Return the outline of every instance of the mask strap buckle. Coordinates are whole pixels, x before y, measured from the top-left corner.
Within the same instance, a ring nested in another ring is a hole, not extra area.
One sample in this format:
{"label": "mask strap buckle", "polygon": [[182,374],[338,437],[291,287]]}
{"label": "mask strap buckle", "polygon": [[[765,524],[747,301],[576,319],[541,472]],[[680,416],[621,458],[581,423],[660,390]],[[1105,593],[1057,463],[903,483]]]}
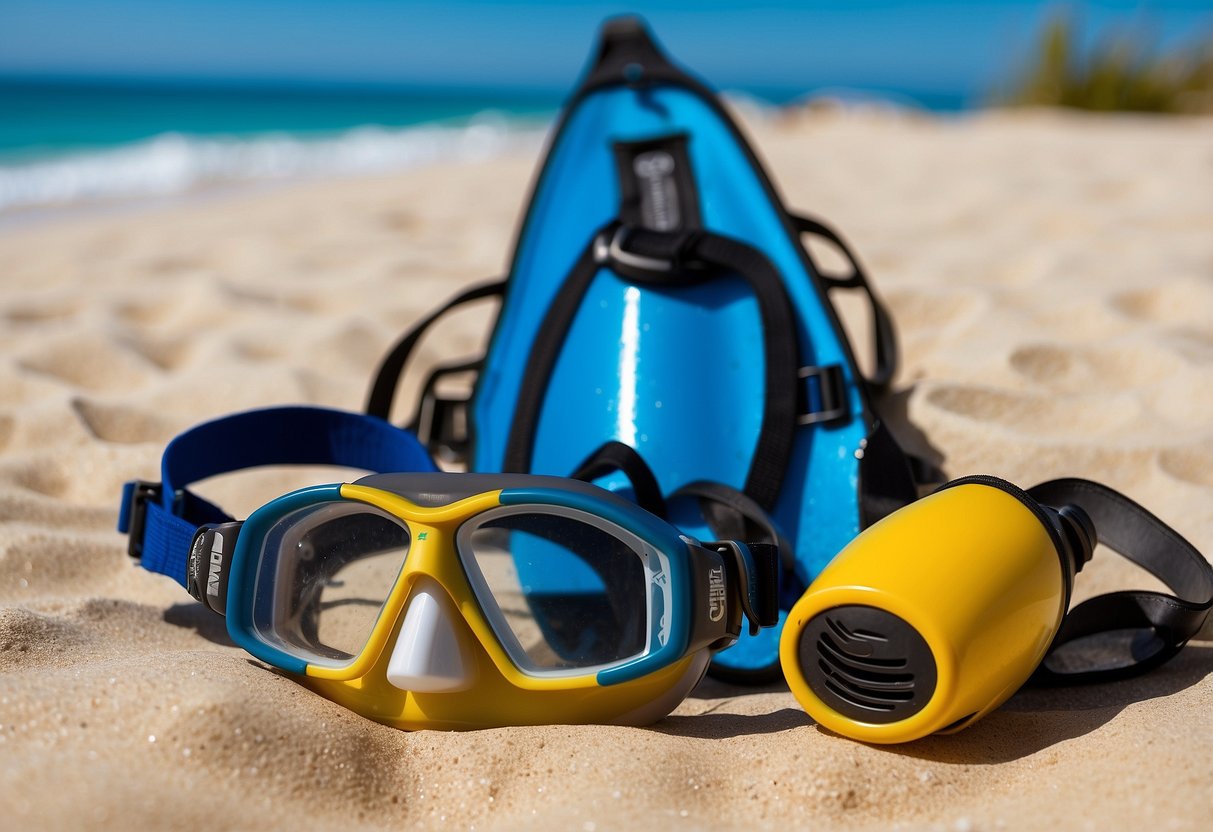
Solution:
{"label": "mask strap buckle", "polygon": [[142,559],[144,538],[147,522],[148,501],[160,503],[163,495],[163,488],[161,484],[143,480],[136,480],[125,484],[119,526],[119,530],[128,532],[127,554],[136,561]]}
{"label": "mask strap buckle", "polygon": [[726,569],[736,588],[733,596],[740,604],[741,610],[749,622],[750,636],[756,635],[761,628],[775,626],[779,618],[779,551],[776,545],[757,543],[742,543],[732,540],[707,542],[701,545],[722,555]]}

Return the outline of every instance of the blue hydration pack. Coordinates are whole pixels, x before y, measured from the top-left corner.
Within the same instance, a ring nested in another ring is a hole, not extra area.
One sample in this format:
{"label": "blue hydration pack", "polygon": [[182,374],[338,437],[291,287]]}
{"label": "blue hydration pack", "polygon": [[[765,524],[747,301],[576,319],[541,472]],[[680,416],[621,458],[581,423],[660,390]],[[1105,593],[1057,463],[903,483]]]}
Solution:
{"label": "blue hydration pack", "polygon": [[[574,472],[630,496],[698,538],[778,539],[786,556],[781,603],[787,610],[820,571],[860,530],[918,496],[911,466],[872,407],[872,395],[884,392],[896,370],[897,352],[891,320],[844,241],[820,221],[788,213],[739,129],[709,87],[670,62],[636,18],[609,20],[582,79],[564,109],[537,179],[507,278],[473,287],[451,300],[404,337],[383,361],[368,401],[367,412],[388,419],[401,372],[422,333],[449,310],[480,299],[500,297],[501,307],[484,358],[437,368],[428,376],[411,426],[437,456],[464,460],[471,471],[569,475]],[[765,681],[778,676],[778,630],[773,628],[718,655],[715,674],[735,680]],[[875,370],[864,378],[829,297],[833,291],[860,291],[871,307]],[[848,274],[825,274],[802,242],[811,235],[831,241],[850,261]],[[443,379],[468,372],[476,376],[470,398],[442,396]]]}

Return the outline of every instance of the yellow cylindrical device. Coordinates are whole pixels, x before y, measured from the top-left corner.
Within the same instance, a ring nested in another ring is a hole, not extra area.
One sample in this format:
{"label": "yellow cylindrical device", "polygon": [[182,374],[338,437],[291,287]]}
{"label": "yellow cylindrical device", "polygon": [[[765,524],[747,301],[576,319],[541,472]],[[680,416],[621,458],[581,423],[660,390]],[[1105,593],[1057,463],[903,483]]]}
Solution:
{"label": "yellow cylindrical device", "polygon": [[1018,487],[992,477],[970,477],[955,482],[894,513],[863,532],[831,562],[792,609],[781,635],[781,664],[793,694],[819,724],[842,735],[871,743],[903,743],[936,732],[960,730],[1000,705],[1024,683],[1043,660],[1068,606],[1073,576],[1089,558],[1095,542],[1094,527],[1080,508],[1043,506]]}

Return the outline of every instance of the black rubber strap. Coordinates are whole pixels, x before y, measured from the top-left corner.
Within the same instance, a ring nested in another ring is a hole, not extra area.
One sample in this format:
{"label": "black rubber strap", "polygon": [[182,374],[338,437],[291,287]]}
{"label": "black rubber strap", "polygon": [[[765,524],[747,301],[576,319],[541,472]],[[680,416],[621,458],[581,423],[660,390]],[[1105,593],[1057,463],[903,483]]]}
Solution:
{"label": "black rubber strap", "polygon": [[[762,320],[765,354],[764,403],[761,427],[743,490],[765,508],[774,505],[792,449],[797,416],[798,352],[794,315],[779,272],[760,251],[738,241],[705,231],[663,232],[637,229],[626,234],[627,260],[611,260],[607,266],[624,278],[640,284],[664,287],[696,285],[723,275],[738,275],[747,281],[755,294]],[[532,347],[515,410],[504,461],[505,472],[525,473],[530,471],[537,424],[552,372],[574,317],[592,281],[603,267],[605,241],[615,239],[620,226],[613,223],[593,238],[552,303]],[[663,269],[642,267],[644,263],[669,264]]]}
{"label": "black rubber strap", "polygon": [[917,478],[911,460],[900,447],[882,420],[873,423],[863,446],[858,468],[859,519],[861,528],[867,528],[893,512],[916,500],[918,496],[918,486],[922,481]]}
{"label": "black rubber strap", "polygon": [[534,441],[540,412],[552,371],[574,316],[590,284],[600,267],[595,258],[594,240],[590,242],[554,297],[532,343],[525,370],[520,385],[503,459],[502,471],[508,473],[531,473]]}
{"label": "black rubber strap", "polygon": [[421,321],[402,337],[381,362],[375,376],[365,409],[365,413],[390,421],[390,410],[405,366],[414,348],[427,329],[448,312],[465,304],[478,300],[502,295],[506,285],[506,279],[475,285],[457,295]]}
{"label": "black rubber strap", "polygon": [[902,451],[914,480],[919,485],[940,485],[947,481],[947,476],[940,466],[924,456]]}
{"label": "black rubber strap", "polygon": [[470,374],[478,376],[483,366],[484,356],[477,358],[438,366],[432,369],[421,389],[421,393],[416,402],[413,417],[404,426],[421,440],[435,457],[454,463],[465,462],[471,431],[467,410],[470,400],[470,391],[466,397],[453,397],[441,395],[437,389],[444,379]]}
{"label": "black rubber strap", "polygon": [[[778,621],[779,587],[794,572],[795,562],[794,549],[777,529],[766,511],[743,493],[722,483],[704,480],[686,484],[669,495],[671,501],[684,497],[696,499],[712,533],[719,539],[744,540],[754,553],[756,546],[772,546],[778,551],[778,563],[771,557],[766,582],[773,620]],[[779,662],[777,657],[768,665],[747,668],[730,666],[714,660],[708,673],[719,680],[733,684],[755,685],[768,684],[783,677]]]}
{"label": "black rubber strap", "polygon": [[1202,628],[1213,606],[1213,567],[1187,540],[1133,500],[1104,485],[1081,479],[1059,479],[1039,485],[1027,491],[1033,498],[1049,506],[1077,505],[1091,517],[1100,542],[1151,573],[1176,595],[1144,591],[1125,591],[1096,596],[1069,610],[1050,649],[1050,654],[1065,644],[1089,636],[1129,629],[1152,629],[1161,643],[1156,650],[1122,667],[1065,672],[1049,668],[1047,658],[1032,678],[1035,683],[1049,685],[1113,681],[1145,672],[1169,660]]}
{"label": "black rubber strap", "polygon": [[697,499],[709,527],[717,539],[730,539],[756,543],[770,544],[778,547],[785,571],[791,571],[795,565],[794,549],[775,526],[768,513],[755,501],[736,489],[715,481],[701,480],[689,483],[679,488],[669,495],[670,500],[686,497]]}
{"label": "black rubber strap", "polygon": [[661,518],[667,517],[667,507],[657,480],[651,469],[635,449],[619,441],[609,441],[601,446],[578,465],[570,477],[587,482],[617,471],[623,473],[631,483],[637,505]]}
{"label": "black rubber strap", "polygon": [[842,277],[830,275],[822,271],[806,246],[805,254],[827,292],[838,289],[846,290],[859,289],[867,296],[872,313],[875,366],[872,375],[865,380],[875,393],[886,391],[896,372],[899,361],[899,350],[891,317],[886,308],[873,291],[866,275],[858,260],[841,236],[819,220],[801,215],[790,214],[789,218],[797,233],[820,237],[834,244],[848,260],[852,273]]}
{"label": "black rubber strap", "polygon": [[749,283],[755,295],[762,321],[765,368],[764,392],[765,402],[760,431],[744,488],[745,493],[766,509],[772,508],[779,494],[792,451],[797,426],[799,369],[798,329],[793,309],[781,276],[769,259],[757,249],[726,237],[714,234],[698,233],[690,255],[724,271],[740,275]]}

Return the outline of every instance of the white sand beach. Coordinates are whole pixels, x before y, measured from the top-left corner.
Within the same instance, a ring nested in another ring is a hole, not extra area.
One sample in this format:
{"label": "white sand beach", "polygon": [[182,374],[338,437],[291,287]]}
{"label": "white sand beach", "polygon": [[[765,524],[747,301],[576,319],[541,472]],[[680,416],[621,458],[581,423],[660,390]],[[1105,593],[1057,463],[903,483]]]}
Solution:
{"label": "white sand beach", "polygon": [[[319,182],[20,227],[0,234],[0,829],[641,829],[1207,829],[1213,813],[1213,644],[1198,641],[1154,674],[1118,684],[1022,692],[972,729],[899,747],[864,746],[817,728],[783,685],[756,690],[706,682],[669,718],[649,728],[588,726],[407,733],[373,723],[319,697],[230,644],[223,625],[168,579],[133,567],[114,525],[123,481],[157,476],[164,443],[189,425],[240,409],[299,401],[358,410],[380,355],[406,327],[461,287],[503,270],[536,157],[516,154],[483,162],[436,166],[382,178]],[[809,108],[747,125],[788,205],[828,219],[852,242],[894,315],[904,354],[893,403],[896,433],[914,450],[938,457],[950,476],[990,472],[1026,486],[1063,474],[1102,480],[1137,499],[1209,554],[1213,544],[1213,120],[998,111],[946,118],[887,111]],[[239,517],[294,485],[331,479],[325,471],[270,471],[220,480],[201,490]],[[476,353],[490,314],[484,310],[458,316],[423,344],[421,365]],[[1151,585],[1151,579],[1102,548],[1079,579],[1077,595]]]}

